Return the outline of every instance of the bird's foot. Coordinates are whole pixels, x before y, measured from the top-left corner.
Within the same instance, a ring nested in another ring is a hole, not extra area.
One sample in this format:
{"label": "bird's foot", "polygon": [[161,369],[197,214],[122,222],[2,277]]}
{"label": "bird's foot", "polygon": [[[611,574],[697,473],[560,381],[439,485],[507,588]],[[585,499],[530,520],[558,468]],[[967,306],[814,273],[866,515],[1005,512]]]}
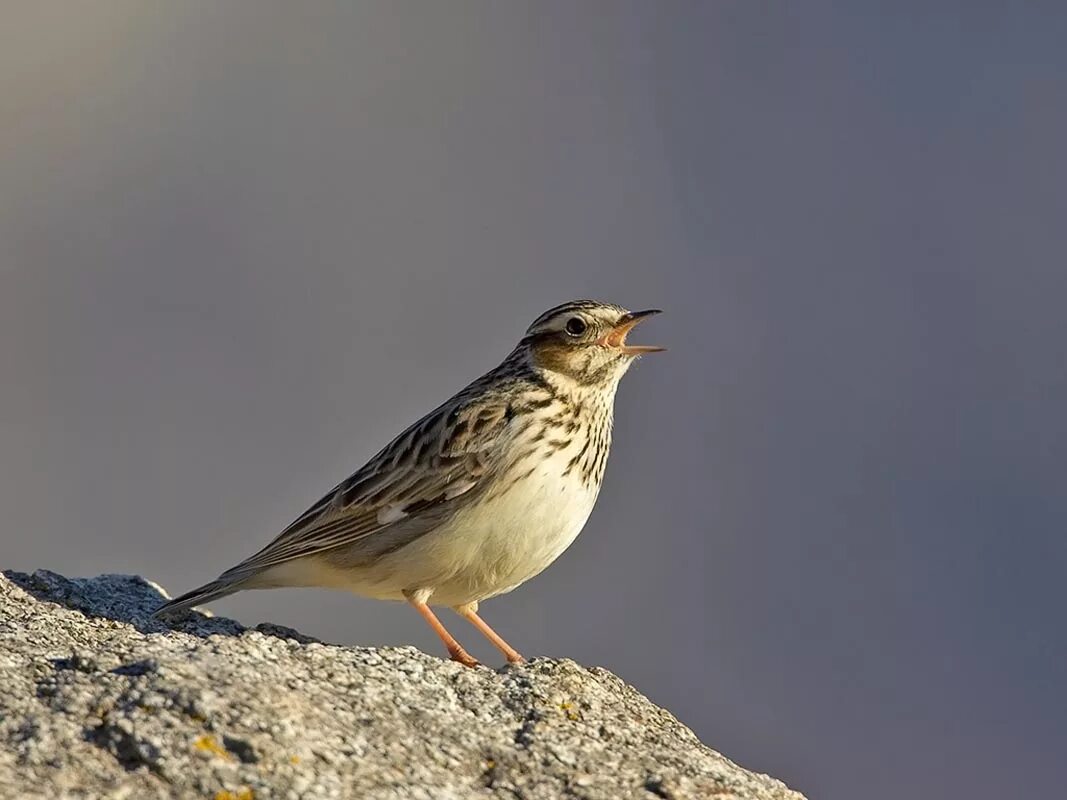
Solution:
{"label": "bird's foot", "polygon": [[470,668],[476,668],[482,664],[461,647],[453,649],[449,649],[449,653],[450,659]]}

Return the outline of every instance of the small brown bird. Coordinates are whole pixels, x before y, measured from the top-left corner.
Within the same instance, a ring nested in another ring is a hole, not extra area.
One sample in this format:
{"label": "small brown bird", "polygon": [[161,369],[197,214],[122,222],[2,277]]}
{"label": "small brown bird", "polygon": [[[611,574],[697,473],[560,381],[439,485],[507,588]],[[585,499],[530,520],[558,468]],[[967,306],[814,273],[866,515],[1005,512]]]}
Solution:
{"label": "small brown bird", "polygon": [[407,601],[422,615],[444,643],[452,659],[471,667],[478,664],[441,624],[428,604],[450,606],[487,637],[513,663],[524,659],[477,615],[479,602],[510,591],[544,570],[573,542],[590,515],[599,492],[612,437],[614,396],[620,380],[638,356],[664,348],[627,344],[627,333],[656,310],[630,312],[618,306],[586,300],[561,304],[538,317],[506,360],[404,431],[359,470],[336,486],[259,552],[225,572],[214,581],[166,603],[156,614],[188,608],[241,590],[297,586],[339,587],[371,598]]}

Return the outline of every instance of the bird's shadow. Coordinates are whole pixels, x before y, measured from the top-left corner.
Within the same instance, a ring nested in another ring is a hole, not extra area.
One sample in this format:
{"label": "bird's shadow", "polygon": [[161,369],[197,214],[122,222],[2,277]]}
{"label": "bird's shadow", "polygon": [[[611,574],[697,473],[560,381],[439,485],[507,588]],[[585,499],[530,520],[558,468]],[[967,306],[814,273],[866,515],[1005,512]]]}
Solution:
{"label": "bird's shadow", "polygon": [[57,604],[91,617],[107,619],[130,625],[143,634],[159,634],[175,631],[205,638],[212,635],[239,636],[250,630],[283,639],[292,639],[306,644],[320,641],[285,627],[266,622],[249,629],[230,618],[210,616],[197,611],[186,610],[158,618],[153,614],[168,598],[161,587],[139,576],[132,575],[108,574],[90,578],[69,578],[47,570],[38,570],[30,574],[6,569],[1,574],[12,583],[39,600]]}

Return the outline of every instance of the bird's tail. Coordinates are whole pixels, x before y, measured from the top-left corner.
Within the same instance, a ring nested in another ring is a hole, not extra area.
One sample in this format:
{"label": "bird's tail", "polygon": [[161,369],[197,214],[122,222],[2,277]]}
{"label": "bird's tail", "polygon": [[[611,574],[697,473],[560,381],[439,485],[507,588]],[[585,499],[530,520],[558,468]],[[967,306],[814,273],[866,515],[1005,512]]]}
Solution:
{"label": "bird's tail", "polygon": [[237,592],[246,587],[243,579],[226,578],[220,575],[220,578],[168,601],[159,607],[153,615],[157,617],[167,614],[191,608]]}

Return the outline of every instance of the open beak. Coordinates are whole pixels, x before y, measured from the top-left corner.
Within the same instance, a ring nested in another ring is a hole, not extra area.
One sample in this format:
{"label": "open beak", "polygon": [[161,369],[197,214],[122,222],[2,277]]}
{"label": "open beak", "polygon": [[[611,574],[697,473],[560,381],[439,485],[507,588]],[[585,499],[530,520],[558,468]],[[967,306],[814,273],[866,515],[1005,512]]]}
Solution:
{"label": "open beak", "polygon": [[607,334],[601,337],[597,342],[603,346],[616,348],[625,355],[640,355],[646,353],[663,351],[667,348],[656,346],[630,345],[626,344],[626,337],[630,331],[646,318],[661,313],[658,309],[630,312],[624,315]]}

